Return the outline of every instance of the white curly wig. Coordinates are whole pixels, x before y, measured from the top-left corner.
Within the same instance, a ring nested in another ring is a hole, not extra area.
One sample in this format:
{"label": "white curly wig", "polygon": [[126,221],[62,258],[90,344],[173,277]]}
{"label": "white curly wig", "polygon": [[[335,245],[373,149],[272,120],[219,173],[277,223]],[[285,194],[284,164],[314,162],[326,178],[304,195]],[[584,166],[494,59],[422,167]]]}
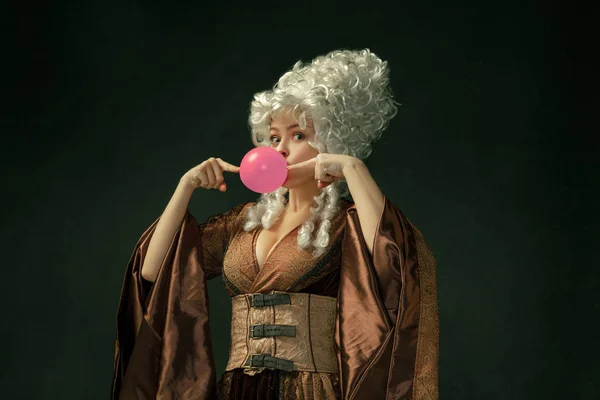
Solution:
{"label": "white curly wig", "polygon": [[[372,143],[379,138],[397,112],[397,108],[389,84],[389,73],[387,63],[366,49],[361,51],[338,50],[316,58],[309,64],[296,63],[293,68],[282,76],[272,90],[256,94],[251,104],[249,122],[254,146],[271,146],[268,140],[271,118],[279,112],[290,110],[303,130],[310,119],[315,132],[315,140],[308,143],[321,153],[346,154],[363,160],[370,156]],[[329,243],[331,220],[339,210],[339,199],[348,194],[346,182],[339,180],[320,190],[319,195],[315,196],[310,218],[299,228],[297,242],[299,247],[305,249],[313,245],[313,255],[317,257],[323,254]],[[288,189],[281,187],[274,192],[262,194],[256,204],[248,209],[244,230],[249,231],[261,225],[268,230],[277,221],[285,207]],[[316,224],[318,229],[313,237]]]}

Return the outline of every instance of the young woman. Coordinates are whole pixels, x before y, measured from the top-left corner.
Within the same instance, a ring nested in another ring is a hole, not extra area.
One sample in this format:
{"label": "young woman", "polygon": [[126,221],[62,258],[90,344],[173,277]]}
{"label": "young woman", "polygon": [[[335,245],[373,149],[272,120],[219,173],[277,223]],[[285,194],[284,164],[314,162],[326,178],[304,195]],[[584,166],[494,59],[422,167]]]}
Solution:
{"label": "young woman", "polygon": [[[254,146],[273,146],[288,162],[288,178],[279,190],[261,195],[257,202],[245,202],[199,225],[187,208],[191,195],[197,188],[226,190],[223,172],[239,173],[239,167],[212,157],[184,174],[163,215],[148,228],[137,243],[127,269],[118,312],[113,399],[151,399],[437,399],[438,317],[434,259],[422,235],[381,191],[363,162],[397,110],[389,86],[387,63],[368,50],[358,51],[335,51],[304,65],[299,62],[271,90],[254,95],[249,118]],[[210,329],[206,281],[220,275],[232,299],[231,343],[227,368],[217,384]],[[353,201],[343,198],[349,193]]]}

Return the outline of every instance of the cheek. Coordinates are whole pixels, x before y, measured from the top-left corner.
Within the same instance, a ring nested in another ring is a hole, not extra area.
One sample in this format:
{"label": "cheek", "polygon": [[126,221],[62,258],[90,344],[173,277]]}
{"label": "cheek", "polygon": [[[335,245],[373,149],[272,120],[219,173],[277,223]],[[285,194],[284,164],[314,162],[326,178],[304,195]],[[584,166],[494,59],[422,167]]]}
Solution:
{"label": "cheek", "polygon": [[306,148],[304,151],[304,155],[309,159],[316,157],[319,153],[319,151],[311,146],[309,145],[308,144]]}

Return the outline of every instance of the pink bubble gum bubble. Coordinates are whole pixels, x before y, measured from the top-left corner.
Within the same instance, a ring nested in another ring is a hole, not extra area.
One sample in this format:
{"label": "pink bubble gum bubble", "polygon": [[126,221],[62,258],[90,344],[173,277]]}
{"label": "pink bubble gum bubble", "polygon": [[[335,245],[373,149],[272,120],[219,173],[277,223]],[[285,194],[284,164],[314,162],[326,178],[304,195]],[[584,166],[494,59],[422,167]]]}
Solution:
{"label": "pink bubble gum bubble", "polygon": [[249,151],[243,158],[240,164],[240,178],[243,184],[249,189],[258,193],[266,193],[271,192],[279,188],[284,183],[287,178],[287,163],[284,157],[276,150],[270,147],[264,146],[260,146]]}

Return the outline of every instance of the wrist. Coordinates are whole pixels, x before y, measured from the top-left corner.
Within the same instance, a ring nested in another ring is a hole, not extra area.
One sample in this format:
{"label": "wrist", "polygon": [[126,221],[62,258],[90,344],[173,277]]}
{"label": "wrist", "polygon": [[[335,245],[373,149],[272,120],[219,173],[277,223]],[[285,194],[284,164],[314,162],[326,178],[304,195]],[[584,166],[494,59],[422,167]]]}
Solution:
{"label": "wrist", "polygon": [[363,161],[357,158],[354,158],[354,159],[348,162],[342,169],[342,173],[345,174],[346,172],[356,170],[364,166],[364,165]]}
{"label": "wrist", "polygon": [[195,188],[188,176],[184,175],[184,176],[180,178],[179,185],[180,187],[186,191],[194,192]]}

